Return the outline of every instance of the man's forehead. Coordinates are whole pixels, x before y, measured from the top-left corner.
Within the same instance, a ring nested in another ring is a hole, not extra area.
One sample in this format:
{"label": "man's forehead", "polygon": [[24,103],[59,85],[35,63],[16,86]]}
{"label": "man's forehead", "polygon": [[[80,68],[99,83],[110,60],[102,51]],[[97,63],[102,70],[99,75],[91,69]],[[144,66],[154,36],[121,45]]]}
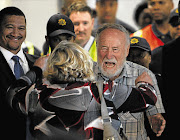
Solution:
{"label": "man's forehead", "polygon": [[16,23],[25,25],[26,24],[24,16],[14,15],[7,15],[3,18],[5,19],[1,22],[4,24],[8,24],[11,23],[11,24],[16,22]]}
{"label": "man's forehead", "polygon": [[[74,11],[70,14],[69,18],[70,16],[70,18],[75,17],[73,18],[81,16],[79,17],[82,18],[83,18],[82,15],[84,15],[85,19],[90,18],[91,18],[91,14],[87,11]],[[72,19],[71,18],[71,20],[72,20]]]}
{"label": "man's forehead", "polygon": [[125,33],[117,29],[112,28],[108,28],[104,30],[100,33],[99,38],[100,36],[100,40],[104,40],[104,42],[108,40],[114,40],[115,42],[115,40],[119,41],[120,40],[125,39]]}
{"label": "man's forehead", "polygon": [[[109,36],[112,34],[116,34],[125,35],[123,32],[117,29],[113,28],[107,28],[103,30],[100,34],[106,35]],[[105,32],[108,32],[108,34],[105,34]]]}

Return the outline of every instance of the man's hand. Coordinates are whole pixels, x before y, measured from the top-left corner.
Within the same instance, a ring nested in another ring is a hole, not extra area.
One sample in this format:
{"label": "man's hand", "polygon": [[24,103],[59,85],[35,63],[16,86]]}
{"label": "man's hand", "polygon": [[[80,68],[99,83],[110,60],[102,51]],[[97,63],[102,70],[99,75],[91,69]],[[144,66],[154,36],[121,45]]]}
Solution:
{"label": "man's hand", "polygon": [[137,85],[138,82],[145,82],[150,84],[153,85],[153,83],[152,79],[147,72],[143,72],[140,76],[139,75],[135,81],[135,85]]}
{"label": "man's hand", "polygon": [[47,60],[49,56],[43,56],[39,58],[35,61],[34,66],[36,66],[42,69],[43,70],[45,70],[47,62]]}
{"label": "man's hand", "polygon": [[166,122],[162,115],[159,113],[158,114],[151,116],[148,117],[149,121],[149,122],[154,133],[156,133],[157,138],[158,137],[161,136],[161,135],[165,128]]}

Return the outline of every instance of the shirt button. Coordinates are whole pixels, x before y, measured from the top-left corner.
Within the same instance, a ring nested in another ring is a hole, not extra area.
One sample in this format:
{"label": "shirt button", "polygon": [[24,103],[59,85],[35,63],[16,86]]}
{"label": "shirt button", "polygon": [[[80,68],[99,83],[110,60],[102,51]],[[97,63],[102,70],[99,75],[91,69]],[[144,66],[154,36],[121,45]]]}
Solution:
{"label": "shirt button", "polygon": [[165,39],[165,36],[161,36],[162,39]]}

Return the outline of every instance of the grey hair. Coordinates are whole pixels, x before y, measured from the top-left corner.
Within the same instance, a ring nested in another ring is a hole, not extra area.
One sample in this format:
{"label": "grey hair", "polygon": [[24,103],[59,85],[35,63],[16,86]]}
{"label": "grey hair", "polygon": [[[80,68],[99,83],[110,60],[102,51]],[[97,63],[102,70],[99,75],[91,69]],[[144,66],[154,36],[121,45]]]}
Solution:
{"label": "grey hair", "polygon": [[98,39],[102,31],[104,31],[106,29],[113,28],[111,29],[116,29],[124,33],[126,37],[126,45],[129,46],[130,44],[130,37],[128,32],[122,25],[118,24],[108,23],[106,23],[104,24],[97,29],[96,34],[96,42],[98,42]]}

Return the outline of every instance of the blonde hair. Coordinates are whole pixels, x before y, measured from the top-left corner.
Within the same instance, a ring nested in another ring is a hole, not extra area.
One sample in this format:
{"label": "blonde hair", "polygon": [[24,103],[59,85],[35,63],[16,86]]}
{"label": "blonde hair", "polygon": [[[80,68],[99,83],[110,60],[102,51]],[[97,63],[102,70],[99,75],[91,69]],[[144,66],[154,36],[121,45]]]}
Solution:
{"label": "blonde hair", "polygon": [[93,62],[91,58],[87,52],[77,44],[75,43],[65,41],[61,41],[56,47],[51,54],[48,59],[46,71],[45,69],[44,74],[44,78],[45,78],[52,84],[64,83],[69,82],[81,81],[83,82],[92,81],[94,80],[93,67]]}

